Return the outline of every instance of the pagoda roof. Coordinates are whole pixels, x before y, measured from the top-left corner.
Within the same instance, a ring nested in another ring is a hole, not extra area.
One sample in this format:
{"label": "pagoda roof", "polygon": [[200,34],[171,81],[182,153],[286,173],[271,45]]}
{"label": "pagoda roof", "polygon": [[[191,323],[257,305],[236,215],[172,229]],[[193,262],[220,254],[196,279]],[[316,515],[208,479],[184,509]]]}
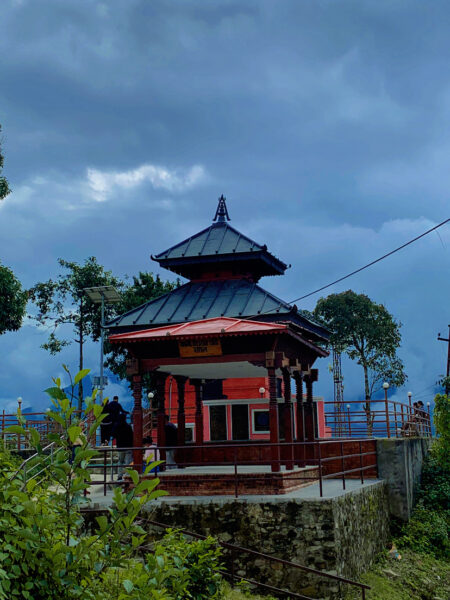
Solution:
{"label": "pagoda roof", "polygon": [[189,282],[168,293],[137,307],[110,321],[107,325],[111,333],[140,330],[144,328],[157,327],[220,317],[247,318],[268,322],[287,321],[294,323],[315,339],[328,340],[329,334],[326,329],[303,316],[297,309],[266,291],[256,284],[244,279],[196,281]]}
{"label": "pagoda roof", "polygon": [[261,245],[232,227],[227,221],[229,217],[225,202],[225,198],[221,196],[213,224],[192,236],[151,258],[156,261],[164,268],[191,279],[195,278],[199,273],[217,268],[224,269],[237,269],[242,273],[252,273],[256,279],[266,275],[282,275],[288,266],[269,252],[266,245]]}

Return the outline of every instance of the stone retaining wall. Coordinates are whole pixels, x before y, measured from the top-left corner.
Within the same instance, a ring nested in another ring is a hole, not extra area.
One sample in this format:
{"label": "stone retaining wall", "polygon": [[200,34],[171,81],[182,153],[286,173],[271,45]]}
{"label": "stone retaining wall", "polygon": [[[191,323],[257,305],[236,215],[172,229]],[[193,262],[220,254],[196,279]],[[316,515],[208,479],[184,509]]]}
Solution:
{"label": "stone retaining wall", "polygon": [[[207,535],[211,534],[222,540],[321,570],[355,579],[370,565],[374,557],[384,546],[389,538],[389,517],[386,485],[382,482],[377,482],[333,499],[316,500],[280,497],[269,501],[254,499],[250,501],[219,499],[208,501],[191,500],[172,502],[164,501],[150,506],[147,510],[149,519]],[[340,598],[344,590],[335,584],[318,577],[258,558],[242,556],[235,557],[235,570],[238,574],[317,598]],[[160,531],[155,530],[160,538]]]}
{"label": "stone retaining wall", "polygon": [[405,521],[409,519],[414,504],[419,483],[423,462],[429,451],[432,440],[428,438],[388,438],[384,439],[377,439],[377,457],[379,477],[386,481],[388,488],[389,505],[391,515]]}

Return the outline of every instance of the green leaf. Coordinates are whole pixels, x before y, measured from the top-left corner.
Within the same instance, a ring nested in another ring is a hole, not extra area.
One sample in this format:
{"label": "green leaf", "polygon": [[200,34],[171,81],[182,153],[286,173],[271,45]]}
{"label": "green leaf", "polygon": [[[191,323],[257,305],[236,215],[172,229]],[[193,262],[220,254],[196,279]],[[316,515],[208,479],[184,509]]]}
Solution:
{"label": "green leaf", "polygon": [[85,377],[90,373],[90,369],[82,369],[75,375],[74,379],[74,383],[75,385],[77,384]]}
{"label": "green leaf", "polygon": [[5,429],[5,432],[9,433],[13,433],[21,435],[26,435],[27,431],[25,428],[18,425],[13,425]]}
{"label": "green leaf", "polygon": [[130,476],[134,485],[138,485],[139,481],[139,476],[138,472],[132,469],[127,468],[126,471]]}
{"label": "green leaf", "polygon": [[67,432],[69,436],[70,442],[74,443],[80,435],[82,431],[82,427],[75,425],[73,425],[69,427]]}
{"label": "green leaf", "polygon": [[30,433],[31,441],[33,446],[37,446],[39,444],[40,440],[40,436],[37,430],[35,429],[30,429]]}
{"label": "green leaf", "polygon": [[62,400],[67,397],[65,393],[61,388],[57,387],[51,387],[44,390],[51,398],[53,398],[57,400]]}
{"label": "green leaf", "polygon": [[133,582],[127,579],[122,582],[123,586],[127,592],[128,593],[132,593],[130,592],[134,589],[134,585]]}

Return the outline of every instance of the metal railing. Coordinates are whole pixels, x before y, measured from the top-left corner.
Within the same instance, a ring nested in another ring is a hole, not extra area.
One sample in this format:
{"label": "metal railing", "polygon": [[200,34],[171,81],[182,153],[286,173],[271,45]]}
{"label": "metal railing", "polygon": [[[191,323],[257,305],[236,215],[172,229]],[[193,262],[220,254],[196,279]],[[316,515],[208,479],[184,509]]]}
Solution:
{"label": "metal railing", "polygon": [[329,429],[330,436],[334,438],[365,438],[369,439],[375,437],[433,437],[430,410],[419,409],[408,404],[391,400],[378,399],[366,402],[346,404],[342,403],[338,406],[335,401],[325,401],[325,427]]}
{"label": "metal railing", "polygon": [[[236,563],[239,559],[239,569],[243,568],[242,559],[243,555],[248,559],[262,560],[271,563],[275,563],[287,568],[328,580],[334,582],[340,586],[350,586],[359,590],[362,600],[366,599],[366,590],[371,590],[370,586],[338,575],[334,575],[325,571],[321,571],[307,566],[248,548],[226,542],[215,540],[218,546],[224,550],[225,558],[228,559],[228,567],[226,571],[220,570],[221,575],[231,580],[232,586],[243,581],[266,592],[274,593],[283,597],[305,600],[315,600],[314,598],[293,591],[280,588],[245,576],[237,575]],[[149,525],[165,532],[169,529],[174,529],[174,527],[149,519],[140,519],[140,525]],[[207,536],[189,531],[184,529],[176,529],[184,535],[196,539],[206,540]],[[149,550],[152,551],[152,546],[148,546]]]}
{"label": "metal railing", "polygon": [[[348,480],[359,480],[362,485],[367,478],[377,478],[376,446],[369,440],[322,440],[313,442],[232,444],[205,444],[200,446],[154,447],[156,460],[165,460],[167,451],[174,451],[177,471],[176,476],[177,485],[193,483],[192,474],[195,474],[195,484],[210,483],[213,475],[217,478],[217,467],[226,468],[220,475],[220,482],[231,487],[235,498],[248,493],[249,488],[260,486],[262,490],[270,472],[277,478],[281,474],[288,479],[289,489],[297,489],[301,484],[318,483],[318,496],[324,497],[324,481],[332,479],[340,481],[344,491]],[[135,452],[145,452],[146,447],[121,448],[103,447],[96,448],[102,458],[99,462],[88,464],[88,469],[95,470],[103,477],[92,481],[92,485],[101,485],[106,496],[108,486],[124,483],[113,477],[119,470],[117,458],[120,453]],[[128,467],[143,471],[143,464],[131,462],[120,466],[121,470]],[[241,467],[257,467],[256,472],[243,472]],[[165,472],[164,479],[171,474],[171,469],[164,465]],[[154,472],[148,477],[157,477],[160,473]],[[262,467],[267,467],[266,471],[257,471]],[[203,473],[197,467],[203,467]]]}

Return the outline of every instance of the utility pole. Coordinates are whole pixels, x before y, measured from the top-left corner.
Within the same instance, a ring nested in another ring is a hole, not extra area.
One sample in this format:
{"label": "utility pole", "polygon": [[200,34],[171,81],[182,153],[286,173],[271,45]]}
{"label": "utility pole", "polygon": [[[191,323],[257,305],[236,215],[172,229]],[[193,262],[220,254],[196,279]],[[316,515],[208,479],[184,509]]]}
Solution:
{"label": "utility pole", "polygon": [[449,335],[448,338],[443,338],[439,332],[438,335],[438,340],[447,342],[448,346],[447,359],[447,364],[446,377],[447,375],[445,390],[446,395],[449,396],[450,392],[450,379],[449,381],[450,373],[450,323],[448,326],[449,331]]}

